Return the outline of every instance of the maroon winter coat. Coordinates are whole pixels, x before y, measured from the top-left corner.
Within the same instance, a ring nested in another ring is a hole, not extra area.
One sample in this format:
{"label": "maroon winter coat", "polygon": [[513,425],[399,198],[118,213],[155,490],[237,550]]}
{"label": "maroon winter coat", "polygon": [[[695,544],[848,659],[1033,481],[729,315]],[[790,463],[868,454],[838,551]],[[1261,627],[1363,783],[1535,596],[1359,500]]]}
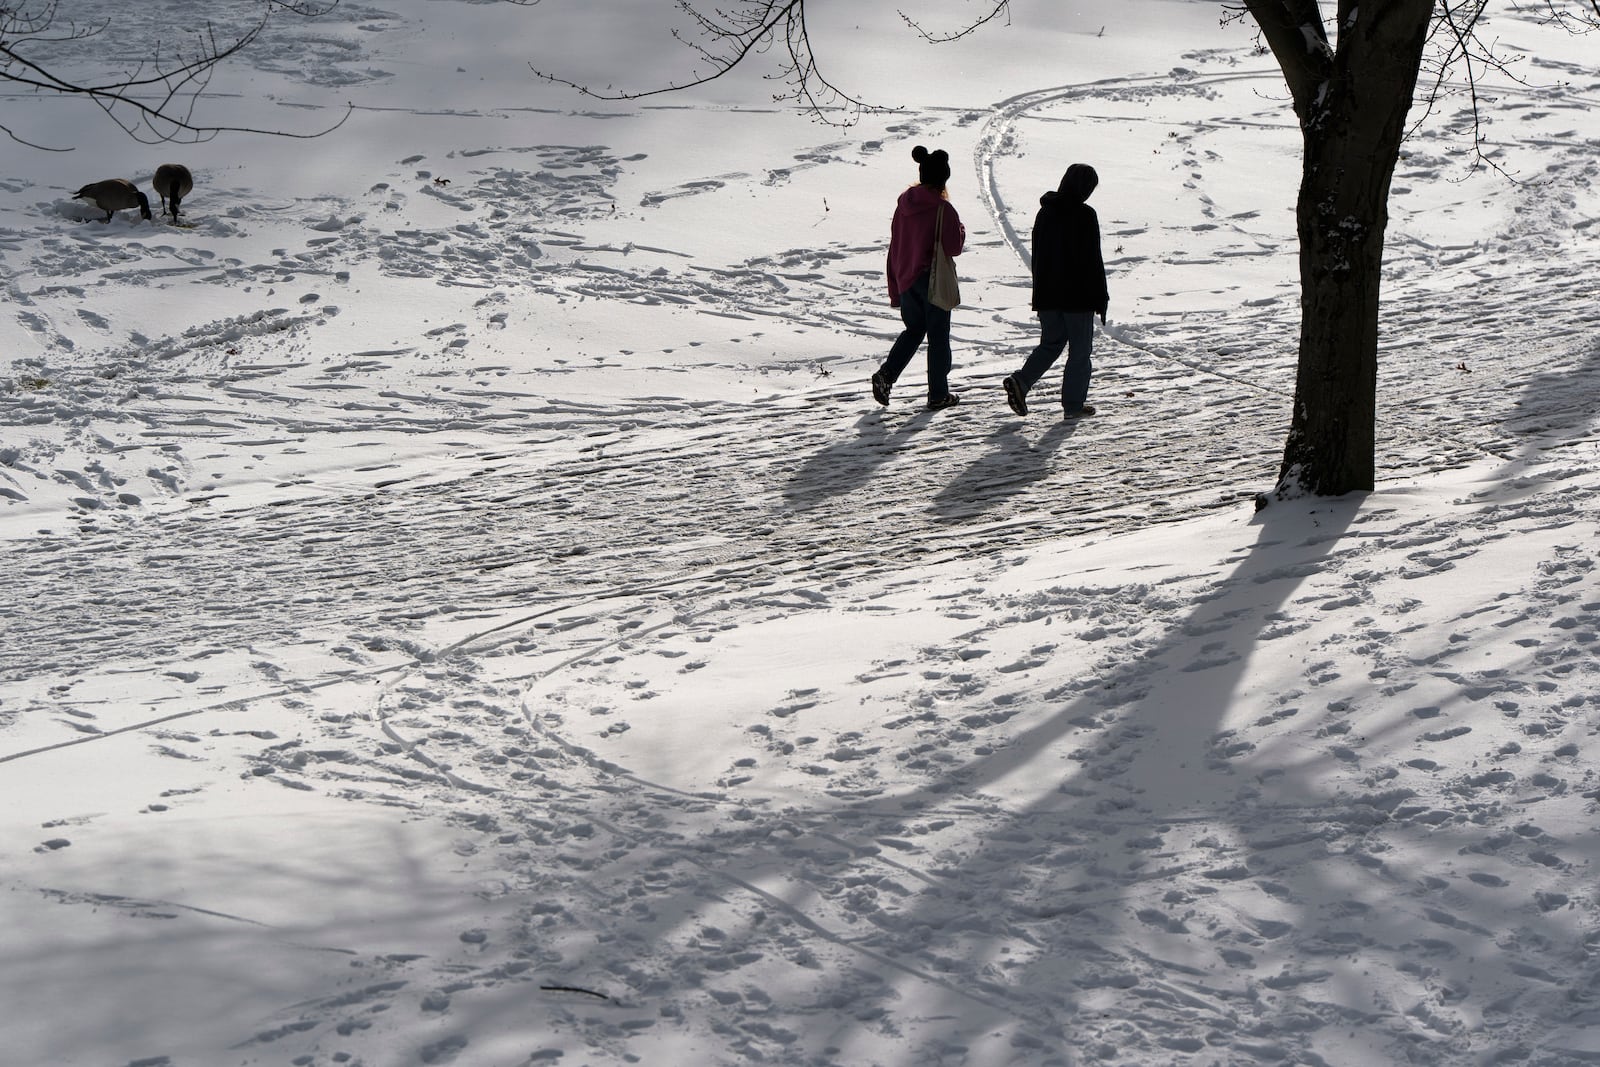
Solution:
{"label": "maroon winter coat", "polygon": [[964,248],[965,230],[955,209],[942,193],[919,183],[906,190],[899,198],[891,225],[891,237],[887,258],[887,281],[891,307],[899,308],[901,294],[909,290],[921,275],[931,271],[933,253],[933,239],[936,216],[942,205],[941,237],[944,250],[952,257],[959,256]]}

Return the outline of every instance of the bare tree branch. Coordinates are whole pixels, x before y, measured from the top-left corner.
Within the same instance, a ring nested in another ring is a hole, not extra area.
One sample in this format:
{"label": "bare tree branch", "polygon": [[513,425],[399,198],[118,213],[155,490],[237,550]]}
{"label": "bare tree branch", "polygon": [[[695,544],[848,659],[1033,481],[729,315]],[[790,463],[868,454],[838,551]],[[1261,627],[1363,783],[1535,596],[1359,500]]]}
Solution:
{"label": "bare tree branch", "polygon": [[1009,26],[1010,22],[1009,0],[995,0],[994,5],[988,13],[967,24],[964,28],[952,33],[937,35],[931,34],[902,10],[897,11],[902,20],[929,43],[946,43],[960,39],[974,33],[983,26],[1004,14]]}
{"label": "bare tree branch", "polygon": [[[1574,12],[1565,10],[1559,5],[1558,0],[1543,0],[1535,7],[1544,9],[1542,14],[1535,15],[1539,20],[1549,24],[1559,25],[1570,32],[1584,34],[1600,30],[1600,0],[1581,0],[1580,7],[1584,2],[1593,11],[1593,15],[1582,12]],[[1513,0],[1512,7],[1520,12],[1526,10]]]}
{"label": "bare tree branch", "polygon": [[[788,86],[773,99],[792,102],[822,121],[841,126],[852,125],[864,113],[895,111],[852,95],[820,72],[807,27],[805,0],[734,0],[733,5],[702,12],[693,0],[675,0],[694,25],[693,36],[674,30],[673,37],[699,55],[702,66],[690,79],[643,90],[599,90],[532,67],[538,76],[599,100],[636,100],[709,84],[777,46],[778,78]],[[1358,0],[1336,0],[1333,26],[1327,24],[1318,0],[1221,0],[1224,23],[1249,18],[1280,65],[1301,123],[1317,121],[1321,89],[1334,73],[1337,35],[1356,25],[1361,12]],[[1479,33],[1492,0],[1437,0],[1434,18],[1435,47],[1424,70],[1432,85],[1421,94],[1425,119],[1451,92],[1452,79],[1462,78],[1470,101],[1474,163],[1506,172],[1490,155],[1478,85],[1489,72],[1514,75],[1500,46],[1483,42]],[[1505,0],[1512,7],[1579,33],[1600,30],[1600,0],[1533,0]],[[959,29],[937,34],[903,10],[897,11],[903,21],[926,42],[943,43],[962,39],[1001,17],[1010,18],[1010,0],[979,0],[979,14]],[[832,118],[830,111],[843,106],[845,118]],[[532,6],[540,0],[504,0]]]}
{"label": "bare tree branch", "polygon": [[1332,74],[1334,53],[1316,0],[1245,0],[1245,5],[1282,70],[1298,116],[1303,124],[1314,121],[1321,88]]}
{"label": "bare tree branch", "polygon": [[[58,0],[0,0],[0,80],[54,95],[88,98],[135,141],[147,144],[205,142],[224,132],[247,133],[304,139],[322,136],[344,124],[353,109],[348,107],[338,122],[310,134],[241,126],[198,124],[194,110],[207,89],[217,66],[254,44],[276,9],[304,17],[315,17],[331,11],[338,0],[265,0],[259,21],[231,42],[219,41],[212,26],[196,36],[195,50],[187,56],[181,51],[171,60],[163,59],[160,50],[131,69],[97,84],[87,84],[34,55],[39,49],[93,38],[107,31],[107,23],[82,24],[61,20]],[[36,149],[45,147],[22,139],[6,126],[0,128],[12,140]]]}
{"label": "bare tree branch", "polygon": [[57,152],[71,152],[71,148],[43,145],[28,140],[22,137],[6,125],[0,123],[0,133],[13,142],[28,148],[40,151]]}
{"label": "bare tree branch", "polygon": [[[606,100],[636,100],[708,84],[726,75],[754,55],[767,53],[777,45],[779,72],[767,79],[783,81],[788,88],[772,97],[776,102],[791,101],[824,123],[844,127],[854,124],[862,114],[889,111],[893,108],[871,104],[844,91],[821,72],[812,47],[806,17],[805,0],[747,0],[728,10],[717,8],[712,16],[703,13],[687,0],[678,0],[677,7],[695,23],[700,41],[694,41],[675,29],[673,37],[694,51],[711,67],[710,72],[654,89],[630,91],[599,91],[533,67],[534,73],[552,83],[566,86],[592,98]],[[843,108],[844,118],[832,117],[831,112]]]}
{"label": "bare tree branch", "polygon": [[1510,179],[1510,174],[1500,165],[1488,157],[1485,151],[1486,139],[1479,86],[1482,78],[1492,71],[1510,74],[1506,60],[1491,47],[1485,47],[1476,35],[1489,0],[1438,0],[1433,35],[1435,54],[1424,59],[1424,72],[1430,76],[1431,85],[1423,95],[1421,113],[1411,127],[1412,133],[1432,116],[1449,92],[1447,80],[1454,71],[1463,71],[1465,91],[1468,95],[1472,132],[1473,163],[1471,171],[1485,164]]}

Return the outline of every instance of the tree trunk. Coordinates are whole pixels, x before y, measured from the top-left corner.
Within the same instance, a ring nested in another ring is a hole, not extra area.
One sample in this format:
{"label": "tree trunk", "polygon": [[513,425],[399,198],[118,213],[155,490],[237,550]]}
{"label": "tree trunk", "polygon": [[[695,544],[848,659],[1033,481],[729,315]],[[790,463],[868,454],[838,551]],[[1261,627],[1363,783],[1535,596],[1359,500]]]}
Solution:
{"label": "tree trunk", "polygon": [[1254,0],[1249,5],[1285,73],[1304,135],[1303,174],[1297,205],[1302,305],[1298,374],[1291,425],[1274,496],[1282,498],[1308,493],[1327,497],[1374,487],[1376,376],[1379,299],[1388,198],[1432,16],[1434,0],[1383,0],[1358,9],[1352,0],[1340,0],[1338,50],[1331,49],[1314,0]]}

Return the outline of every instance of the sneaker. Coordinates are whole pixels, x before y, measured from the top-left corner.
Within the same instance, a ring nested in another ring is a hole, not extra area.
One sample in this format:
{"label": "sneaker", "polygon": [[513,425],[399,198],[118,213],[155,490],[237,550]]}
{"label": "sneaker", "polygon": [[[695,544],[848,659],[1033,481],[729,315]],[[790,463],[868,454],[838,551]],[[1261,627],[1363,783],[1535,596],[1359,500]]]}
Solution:
{"label": "sneaker", "polygon": [[1085,416],[1091,416],[1096,413],[1096,409],[1091,405],[1086,404],[1076,410],[1064,411],[1063,419],[1072,419]]}
{"label": "sneaker", "polygon": [[933,411],[941,410],[956,406],[959,402],[959,398],[954,394],[947,394],[939,400],[929,402],[926,410]]}
{"label": "sneaker", "polygon": [[887,406],[890,401],[890,393],[891,385],[881,372],[874,372],[871,378],[871,389],[874,400],[881,406]]}
{"label": "sneaker", "polygon": [[1010,409],[1019,416],[1026,416],[1028,412],[1024,391],[1014,377],[1008,375],[1002,383]]}

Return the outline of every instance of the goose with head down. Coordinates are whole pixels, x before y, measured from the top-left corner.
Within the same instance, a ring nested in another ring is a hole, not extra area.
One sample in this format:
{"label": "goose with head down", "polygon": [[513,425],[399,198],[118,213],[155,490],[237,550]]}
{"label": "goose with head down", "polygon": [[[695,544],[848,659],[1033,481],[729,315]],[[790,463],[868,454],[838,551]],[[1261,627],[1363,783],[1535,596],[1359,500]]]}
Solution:
{"label": "goose with head down", "polygon": [[193,183],[191,172],[182,164],[166,163],[158,167],[151,182],[160,197],[165,215],[169,214],[175,223],[178,218],[180,201],[192,191]]}
{"label": "goose with head down", "polygon": [[89,200],[106,213],[103,221],[108,223],[116,212],[137,207],[145,220],[153,219],[147,197],[129,180],[117,178],[103,180],[85,185],[73,194],[73,198]]}

